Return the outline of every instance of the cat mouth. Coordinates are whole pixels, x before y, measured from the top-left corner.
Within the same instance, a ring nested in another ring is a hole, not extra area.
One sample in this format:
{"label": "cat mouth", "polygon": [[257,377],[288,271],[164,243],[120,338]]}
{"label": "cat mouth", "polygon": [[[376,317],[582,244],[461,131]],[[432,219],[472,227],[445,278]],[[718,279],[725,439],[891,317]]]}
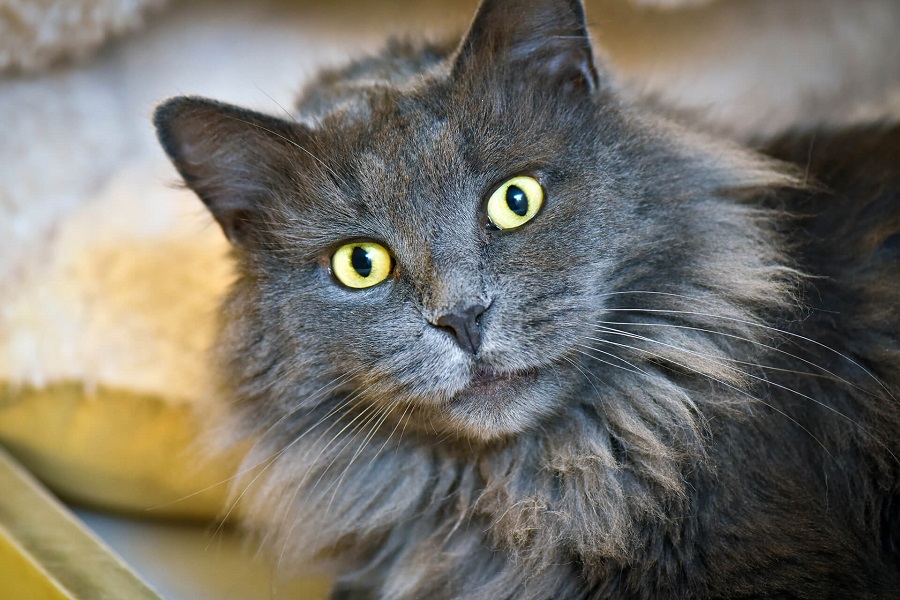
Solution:
{"label": "cat mouth", "polygon": [[529,369],[518,371],[499,371],[489,368],[483,367],[477,370],[473,378],[465,389],[466,392],[488,394],[516,384],[528,382],[536,377],[537,373],[537,369]]}
{"label": "cat mouth", "polygon": [[541,386],[542,375],[546,372],[537,367],[519,370],[503,371],[481,366],[471,373],[468,383],[454,395],[446,406],[450,424],[456,432],[485,442],[522,431],[537,419],[544,410],[544,405],[539,399],[547,390],[546,382]]}

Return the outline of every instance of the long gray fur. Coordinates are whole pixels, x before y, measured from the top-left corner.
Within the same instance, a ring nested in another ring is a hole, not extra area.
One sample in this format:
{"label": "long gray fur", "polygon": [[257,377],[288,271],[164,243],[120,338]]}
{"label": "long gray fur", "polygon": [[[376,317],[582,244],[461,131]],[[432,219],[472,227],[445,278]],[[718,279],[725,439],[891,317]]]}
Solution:
{"label": "long gray fur", "polygon": [[[595,64],[580,2],[559,0],[485,0],[461,46],[392,43],[384,53],[322,75],[301,98],[296,121],[268,116],[201,98],[177,97],[158,107],[155,120],[163,147],[233,241],[241,275],[225,304],[216,359],[230,401],[225,428],[229,442],[253,440],[237,490],[246,519],[285,568],[316,558],[336,565],[336,598],[888,598],[900,588],[900,313],[900,129],[894,125],[784,137],[764,149],[777,159],[715,139],[618,100],[612,77]],[[547,202],[535,219],[516,230],[496,231],[485,221],[484,201],[497,184],[520,173],[534,175],[546,188]],[[330,274],[329,257],[340,244],[361,238],[388,246],[396,263],[392,278],[367,290],[344,289]],[[434,315],[468,301],[489,307],[480,320],[481,347],[472,355],[434,322]],[[472,383],[487,372],[494,378],[487,388]]]}

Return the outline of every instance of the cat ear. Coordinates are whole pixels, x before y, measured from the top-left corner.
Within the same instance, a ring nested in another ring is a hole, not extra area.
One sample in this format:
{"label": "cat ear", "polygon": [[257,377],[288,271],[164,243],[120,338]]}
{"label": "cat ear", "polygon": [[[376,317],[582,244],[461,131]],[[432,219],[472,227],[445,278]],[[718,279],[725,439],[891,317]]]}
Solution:
{"label": "cat ear", "polygon": [[203,98],[185,96],[169,99],[155,110],[154,121],[159,141],[185,182],[201,199],[216,219],[231,243],[245,244],[256,232],[266,200],[277,187],[286,185],[292,157],[297,157],[295,150],[305,130],[301,126],[273,117]]}
{"label": "cat ear", "polygon": [[597,89],[598,79],[589,33],[586,26],[583,6],[581,0],[483,0],[471,26],[458,51],[452,71],[457,76],[475,69],[487,71],[498,68],[521,68],[528,78],[543,77],[546,82],[562,86],[566,91],[583,90],[591,93]]}

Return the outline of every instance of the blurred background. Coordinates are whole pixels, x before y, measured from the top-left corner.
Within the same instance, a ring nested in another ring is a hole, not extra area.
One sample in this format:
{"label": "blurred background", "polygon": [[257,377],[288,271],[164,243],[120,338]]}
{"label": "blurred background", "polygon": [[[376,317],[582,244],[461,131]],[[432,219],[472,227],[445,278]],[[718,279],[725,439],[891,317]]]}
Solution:
{"label": "blurred background", "polygon": [[[0,442],[62,497],[78,506],[79,516],[112,545],[168,599],[200,599],[279,598],[324,598],[328,581],[318,574],[294,580],[283,573],[273,589],[271,566],[252,557],[227,531],[214,535],[214,521],[227,503],[227,478],[235,469],[236,457],[216,458],[210,468],[193,445],[205,409],[217,401],[203,354],[214,338],[216,304],[231,278],[225,241],[198,201],[176,185],[176,176],[157,143],[149,120],[156,102],[175,94],[198,94],[276,114],[289,107],[304,81],[323,66],[333,66],[379,48],[388,36],[440,38],[460,34],[475,12],[475,0],[0,0]],[[627,90],[697,117],[705,128],[749,142],[786,128],[900,117],[900,3],[895,0],[587,0],[588,19],[602,60]]]}

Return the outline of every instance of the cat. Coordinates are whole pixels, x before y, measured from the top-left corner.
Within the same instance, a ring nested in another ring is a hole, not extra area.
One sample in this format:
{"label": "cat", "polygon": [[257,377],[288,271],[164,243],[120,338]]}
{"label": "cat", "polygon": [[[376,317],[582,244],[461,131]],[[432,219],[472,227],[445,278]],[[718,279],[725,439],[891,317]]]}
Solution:
{"label": "cat", "polygon": [[222,308],[222,332],[213,354],[228,399],[224,429],[229,440],[253,440],[235,489],[247,523],[284,568],[316,559],[336,571],[333,598],[446,599],[889,598],[900,595],[900,125],[890,122],[785,134],[749,150],[621,98],[612,76],[596,58],[578,0],[484,0],[460,44],[392,42],[384,52],[320,74],[289,117],[271,116],[198,97],[175,97],[158,106],[154,119],[163,148],[231,240],[240,275]]}

